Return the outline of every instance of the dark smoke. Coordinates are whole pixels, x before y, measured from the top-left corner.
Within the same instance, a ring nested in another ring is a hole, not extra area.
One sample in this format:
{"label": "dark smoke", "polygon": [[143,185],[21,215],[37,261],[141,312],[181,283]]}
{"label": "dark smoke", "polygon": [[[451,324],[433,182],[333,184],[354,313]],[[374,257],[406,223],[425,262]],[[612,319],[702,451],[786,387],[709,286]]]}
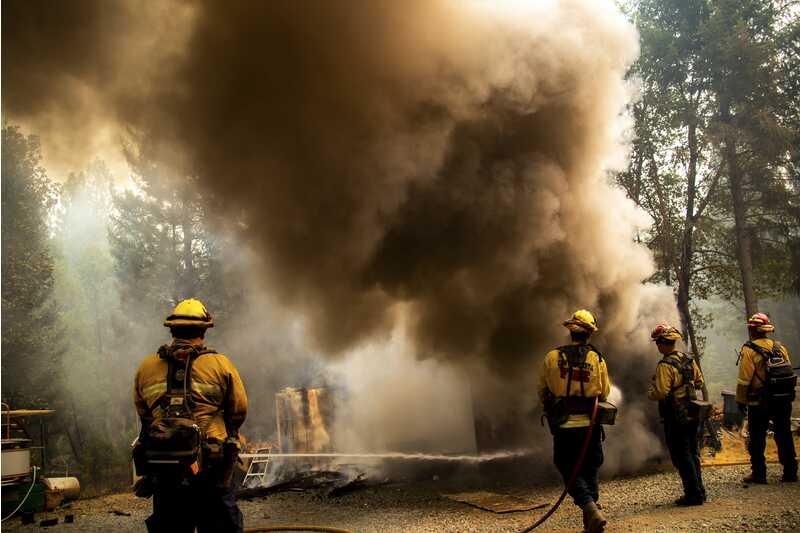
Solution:
{"label": "dark smoke", "polygon": [[631,236],[612,226],[626,209],[602,181],[603,158],[615,148],[611,126],[625,99],[621,77],[635,47],[633,32],[608,16],[606,7],[553,6],[548,16],[571,27],[564,37],[532,17],[519,25],[486,7],[426,1],[395,3],[270,3],[229,6],[210,1],[199,13],[186,60],[176,70],[176,85],[182,89],[164,110],[168,122],[211,189],[234,205],[248,207],[250,233],[264,248],[274,286],[290,306],[301,309],[323,350],[337,353],[386,330],[393,321],[393,304],[408,301],[419,352],[454,358],[485,356],[496,369],[511,369],[535,349],[551,342],[559,322],[577,306],[594,308],[610,327],[622,321],[632,303],[624,294],[649,275],[648,256],[625,241]]}
{"label": "dark smoke", "polygon": [[171,20],[167,3],[141,5],[118,2],[3,2],[3,107],[12,117],[61,130],[78,119],[69,107],[79,90],[59,82],[72,80],[91,95],[92,111],[109,123],[147,136],[154,158],[187,166],[229,209],[230,217],[245,213],[248,235],[266,257],[266,279],[284,305],[301,313],[318,348],[328,354],[340,353],[377,338],[386,338],[402,314],[418,356],[485,362],[501,375],[510,375],[564,337],[560,322],[582,306],[597,313],[616,380],[638,383],[653,360],[642,358],[649,322],[673,318],[671,292],[641,285],[653,270],[649,254],[631,241],[642,215],[607,183],[606,171],[623,162],[620,114],[631,92],[622,79],[637,50],[635,33],[610,3],[577,1],[543,2],[522,9],[517,3],[418,0],[401,2],[205,2],[179,7],[180,21]]}

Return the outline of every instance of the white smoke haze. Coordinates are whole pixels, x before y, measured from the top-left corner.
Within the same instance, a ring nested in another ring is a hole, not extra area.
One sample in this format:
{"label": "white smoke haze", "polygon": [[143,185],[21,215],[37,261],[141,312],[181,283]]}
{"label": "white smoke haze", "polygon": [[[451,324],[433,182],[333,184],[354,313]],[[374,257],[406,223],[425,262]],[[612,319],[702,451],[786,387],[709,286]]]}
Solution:
{"label": "white smoke haze", "polygon": [[[623,76],[638,53],[637,34],[611,2],[464,2],[428,0],[390,3],[313,3],[277,2],[223,5],[217,2],[150,4],[77,1],[68,17],[47,21],[60,29],[58,46],[46,39],[29,62],[32,35],[20,24],[3,50],[3,106],[10,119],[19,121],[74,158],[97,148],[97,139],[113,138],[106,128],[147,141],[143,154],[167,167],[190,168],[203,191],[233,219],[244,218],[241,262],[249,303],[239,316],[221,316],[208,341],[234,358],[246,381],[254,405],[245,430],[267,437],[274,392],[284,386],[329,385],[347,389],[347,401],[339,407],[336,432],[343,447],[378,452],[397,446],[429,451],[466,451],[476,448],[471,417],[505,420],[508,447],[531,435],[530,446],[538,450],[549,437],[528,414],[536,405],[536,371],[547,350],[566,341],[561,322],[579,307],[593,310],[601,325],[596,342],[608,361],[611,377],[626,399],[619,426],[609,431],[609,463],[613,469],[631,470],[660,450],[653,423],[655,408],[643,397],[655,362],[647,334],[655,322],[677,320],[671,288],[642,284],[655,270],[648,250],[633,240],[646,215],[609,183],[608,174],[625,166],[624,110],[634,91]],[[13,4],[18,20],[50,4]],[[47,56],[48,44],[72,52]],[[83,116],[91,116],[86,128],[74,128]],[[4,3],[4,32],[10,15]]]}
{"label": "white smoke haze", "polygon": [[335,433],[335,449],[351,452],[381,452],[390,451],[464,454],[476,452],[473,412],[471,406],[472,401],[467,379],[462,370],[432,359],[417,360],[408,338],[403,335],[402,327],[398,327],[388,342],[366,345],[329,365],[330,382],[344,388],[344,397],[337,407]]}

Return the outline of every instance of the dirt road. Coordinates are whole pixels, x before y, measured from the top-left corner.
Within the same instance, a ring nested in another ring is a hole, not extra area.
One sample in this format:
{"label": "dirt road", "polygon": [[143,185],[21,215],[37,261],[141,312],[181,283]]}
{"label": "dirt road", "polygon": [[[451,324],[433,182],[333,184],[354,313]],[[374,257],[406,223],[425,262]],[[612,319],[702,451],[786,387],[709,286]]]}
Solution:
{"label": "dirt road", "polygon": [[[702,507],[678,508],[671,502],[680,494],[677,474],[668,472],[604,481],[601,488],[601,500],[610,521],[608,531],[662,532],[675,531],[800,531],[800,484],[779,484],[779,466],[770,466],[769,485],[744,488],[739,481],[749,470],[746,466],[706,468],[704,475],[710,501]],[[247,527],[281,524],[305,524],[330,525],[358,532],[515,532],[535,520],[542,511],[496,514],[446,499],[442,495],[465,487],[433,480],[421,483],[386,485],[363,490],[335,498],[328,498],[318,491],[285,492],[241,503]],[[72,507],[57,513],[62,518],[67,512],[75,515],[75,524],[60,524],[49,531],[104,532],[124,533],[144,531],[143,521],[148,514],[150,502],[125,494],[75,502]],[[540,531],[580,531],[580,514],[568,500]],[[558,496],[558,487],[545,488],[484,486],[471,488],[551,501]],[[3,524],[3,531],[35,531],[37,526],[21,526],[17,518]],[[131,514],[122,517],[113,511]]]}

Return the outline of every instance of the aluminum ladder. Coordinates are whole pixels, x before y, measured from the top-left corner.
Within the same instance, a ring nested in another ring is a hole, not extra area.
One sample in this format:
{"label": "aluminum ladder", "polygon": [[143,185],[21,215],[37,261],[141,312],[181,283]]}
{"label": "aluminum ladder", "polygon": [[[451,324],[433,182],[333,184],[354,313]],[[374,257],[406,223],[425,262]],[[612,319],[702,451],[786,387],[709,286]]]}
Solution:
{"label": "aluminum ladder", "polygon": [[265,484],[271,458],[269,456],[272,451],[272,447],[270,446],[256,449],[255,453],[264,456],[252,458],[245,476],[242,482],[242,487],[248,487],[248,480],[254,478],[259,480],[259,485]]}

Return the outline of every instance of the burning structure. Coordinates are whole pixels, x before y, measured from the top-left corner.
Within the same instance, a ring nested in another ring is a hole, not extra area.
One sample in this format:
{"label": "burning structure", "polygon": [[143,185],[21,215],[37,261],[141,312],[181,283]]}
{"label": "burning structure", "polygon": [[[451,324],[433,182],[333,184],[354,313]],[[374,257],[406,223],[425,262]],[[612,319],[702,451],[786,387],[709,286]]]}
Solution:
{"label": "burning structure", "polygon": [[332,441],[330,433],[332,425],[332,402],[327,389],[317,388],[286,388],[275,394],[276,409],[276,419],[277,451],[284,453],[323,453],[332,451]]}

